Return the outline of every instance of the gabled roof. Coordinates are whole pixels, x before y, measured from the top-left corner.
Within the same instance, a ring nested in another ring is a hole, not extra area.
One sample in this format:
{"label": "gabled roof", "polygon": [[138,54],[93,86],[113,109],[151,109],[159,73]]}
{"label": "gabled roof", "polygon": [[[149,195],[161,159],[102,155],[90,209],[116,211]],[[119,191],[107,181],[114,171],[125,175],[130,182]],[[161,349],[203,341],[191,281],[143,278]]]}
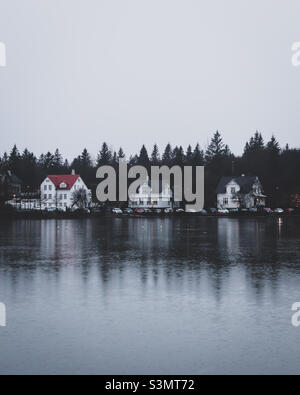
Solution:
{"label": "gabled roof", "polygon": [[226,176],[222,177],[217,187],[217,194],[221,194],[226,193],[226,186],[232,181],[236,182],[240,187],[240,192],[243,193],[249,193],[252,189],[252,188],[258,177],[256,176],[243,176],[237,177],[229,176]]}
{"label": "gabled roof", "polygon": [[[58,190],[68,190],[72,189],[73,186],[80,177],[80,175],[49,175],[48,177]],[[65,188],[61,187],[61,184],[65,184],[66,186]]]}

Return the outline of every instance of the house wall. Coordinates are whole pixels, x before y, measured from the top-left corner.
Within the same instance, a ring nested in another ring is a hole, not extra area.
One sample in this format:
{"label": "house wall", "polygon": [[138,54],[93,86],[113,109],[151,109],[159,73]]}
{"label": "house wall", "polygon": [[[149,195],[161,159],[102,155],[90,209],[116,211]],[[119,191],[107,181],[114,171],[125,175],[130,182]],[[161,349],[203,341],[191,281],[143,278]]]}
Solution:
{"label": "house wall", "polygon": [[91,192],[87,187],[81,178],[79,178],[70,190],[57,190],[53,182],[48,178],[46,178],[41,185],[41,204],[43,210],[56,208],[64,210],[68,209],[72,207],[72,198],[73,194],[76,190],[83,189],[88,193],[89,201],[91,204],[91,196],[92,198]]}
{"label": "house wall", "polygon": [[[258,178],[254,184],[251,192],[247,194],[240,194],[240,186],[233,180],[227,184],[226,189],[226,194],[217,194],[217,199],[218,209],[228,209],[245,208],[249,209],[261,206],[265,206],[265,198],[258,198],[254,195],[262,195],[263,191],[262,186]],[[239,198],[238,200],[236,194],[239,194]]]}
{"label": "house wall", "polygon": [[226,193],[217,195],[217,201],[218,209],[235,209],[240,207],[239,201],[237,201],[235,194],[240,192],[240,186],[233,180],[227,184],[226,189]]}
{"label": "house wall", "polygon": [[161,194],[154,194],[148,184],[144,184],[140,189],[141,192],[137,194],[134,194],[130,196],[128,204],[130,208],[139,208],[160,209],[172,208],[175,206],[172,200],[173,195],[171,190],[168,186]]}

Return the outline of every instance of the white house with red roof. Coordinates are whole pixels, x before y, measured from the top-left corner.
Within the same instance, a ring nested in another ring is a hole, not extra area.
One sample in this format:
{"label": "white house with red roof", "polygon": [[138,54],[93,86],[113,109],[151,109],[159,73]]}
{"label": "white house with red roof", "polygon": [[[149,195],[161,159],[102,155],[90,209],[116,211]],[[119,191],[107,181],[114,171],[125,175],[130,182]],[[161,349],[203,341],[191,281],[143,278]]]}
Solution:
{"label": "white house with red roof", "polygon": [[69,175],[50,175],[45,179],[41,185],[41,208],[44,210],[54,209],[65,210],[72,208],[74,208],[73,199],[73,194],[78,190],[82,190],[82,189],[86,191],[89,203],[91,203],[92,194],[80,176],[73,172]]}

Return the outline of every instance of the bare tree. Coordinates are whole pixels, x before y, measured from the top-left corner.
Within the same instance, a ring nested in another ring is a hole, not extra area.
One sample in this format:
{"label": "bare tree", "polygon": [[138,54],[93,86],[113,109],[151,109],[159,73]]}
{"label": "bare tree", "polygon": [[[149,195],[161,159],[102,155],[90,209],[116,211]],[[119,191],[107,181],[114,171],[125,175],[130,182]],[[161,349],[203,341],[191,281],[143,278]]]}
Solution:
{"label": "bare tree", "polygon": [[87,191],[83,188],[80,189],[75,191],[74,191],[72,195],[72,207],[76,206],[80,209],[83,209],[88,208],[89,202],[88,195]]}

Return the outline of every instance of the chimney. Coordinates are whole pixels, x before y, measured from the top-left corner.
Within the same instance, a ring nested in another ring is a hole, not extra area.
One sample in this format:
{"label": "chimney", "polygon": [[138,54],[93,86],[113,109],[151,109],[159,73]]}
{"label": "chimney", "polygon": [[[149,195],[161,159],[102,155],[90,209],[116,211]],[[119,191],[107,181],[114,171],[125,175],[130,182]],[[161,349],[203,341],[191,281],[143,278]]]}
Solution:
{"label": "chimney", "polygon": [[76,174],[74,169],[73,168],[71,174],[74,175]]}

